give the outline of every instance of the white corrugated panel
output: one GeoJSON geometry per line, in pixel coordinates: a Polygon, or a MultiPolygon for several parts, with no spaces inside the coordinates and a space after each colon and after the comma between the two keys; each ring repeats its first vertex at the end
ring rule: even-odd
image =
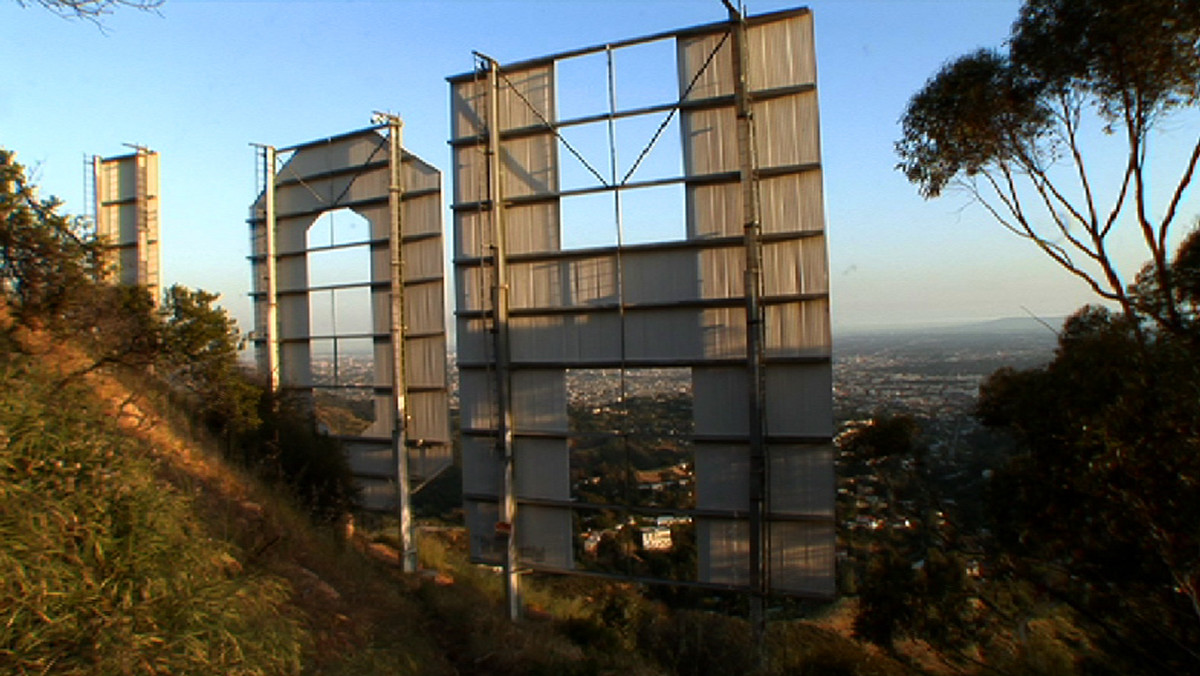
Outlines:
{"type": "Polygon", "coordinates": [[[372,330],[377,335],[385,335],[390,333],[390,317],[391,295],[389,287],[376,287],[371,289],[370,295],[372,310],[372,330]]]}
{"type": "MultiPolygon", "coordinates": [[[[390,210],[387,203],[377,203],[373,205],[358,206],[353,209],[354,213],[367,221],[369,228],[369,234],[365,239],[378,240],[390,240],[390,210]]],[[[440,218],[434,223],[440,224],[440,218]]]]}
{"type": "Polygon", "coordinates": [[[622,255],[624,270],[624,289],[625,301],[630,304],[647,303],[670,303],[693,300],[699,297],[699,284],[697,280],[697,252],[690,250],[651,251],[631,249],[622,255]]]}
{"type": "Polygon", "coordinates": [[[496,439],[492,437],[481,437],[466,435],[462,436],[462,452],[463,474],[462,489],[464,493],[474,495],[500,496],[502,492],[503,464],[501,457],[496,448],[496,439]]]}
{"type": "Polygon", "coordinates": [[[410,443],[450,443],[447,393],[443,390],[431,391],[412,392],[408,394],[406,411],[408,420],[406,433],[410,443]]]}
{"type": "Polygon", "coordinates": [[[646,311],[628,311],[626,315],[626,353],[630,360],[645,360],[664,361],[695,360],[701,355],[701,333],[698,329],[700,317],[695,310],[681,308],[646,311]]]}
{"type": "MultiPolygon", "coordinates": [[[[414,155],[402,150],[402,179],[404,191],[408,193],[430,190],[436,190],[440,191],[442,183],[441,173],[437,168],[414,155]]],[[[435,201],[440,204],[440,198],[429,196],[420,199],[435,201]]],[[[441,223],[440,213],[435,222],[441,223]]],[[[429,220],[422,220],[424,224],[429,220]]]]}
{"type": "Polygon", "coordinates": [[[770,585],[773,590],[802,594],[831,597],[836,593],[835,575],[835,527],[834,523],[775,522],[770,525],[770,585]]]}
{"type": "Polygon", "coordinates": [[[490,267],[486,268],[480,265],[460,265],[455,266],[456,278],[456,307],[458,312],[476,312],[491,309],[491,287],[494,282],[494,272],[490,267]]]}
{"type": "MultiPolygon", "coordinates": [[[[276,201],[278,214],[283,217],[313,211],[331,210],[350,204],[386,196],[390,180],[388,170],[385,166],[347,175],[341,174],[329,178],[301,177],[304,183],[289,183],[276,187],[276,201]]],[[[281,181],[291,174],[280,173],[281,181]]]]}
{"type": "Polygon", "coordinates": [[[502,70],[500,78],[500,99],[499,122],[501,130],[517,129],[543,124],[542,120],[555,121],[554,64],[547,64],[519,70],[502,70]]]}
{"type": "MultiPolygon", "coordinates": [[[[403,244],[404,274],[405,280],[421,280],[441,277],[443,268],[443,253],[442,240],[438,238],[429,238],[412,241],[408,241],[403,244]]],[[[387,251],[383,247],[379,247],[380,250],[387,251]]]]}
{"type": "Polygon", "coordinates": [[[810,364],[772,364],[766,371],[766,391],[767,429],[770,434],[805,437],[827,438],[832,436],[832,380],[831,369],[827,363],[810,364]]]}
{"type": "Polygon", "coordinates": [[[475,257],[482,256],[487,250],[491,242],[491,223],[488,212],[474,210],[470,211],[459,211],[454,214],[454,249],[453,254],[454,258],[475,257]]]}
{"type": "Polygon", "coordinates": [[[572,515],[569,510],[542,506],[522,505],[517,514],[516,533],[518,549],[518,559],[525,564],[568,570],[573,568],[572,515]]]}
{"type": "Polygon", "coordinates": [[[832,445],[771,444],[768,449],[769,458],[770,498],[769,512],[777,514],[834,517],[835,496],[834,455],[832,445]]]}
{"type": "Polygon", "coordinates": [[[681,122],[683,140],[684,170],[688,176],[701,176],[718,173],[739,171],[739,161],[735,110],[731,106],[683,112],[681,122]]]}
{"type": "Polygon", "coordinates": [[[814,236],[803,239],[764,243],[762,250],[762,264],[765,296],[799,294],[823,294],[828,292],[828,274],[824,236],[814,236]]]}
{"type": "Polygon", "coordinates": [[[468,500],[464,502],[464,520],[470,535],[469,554],[472,559],[497,564],[502,563],[505,553],[505,540],[496,534],[496,527],[499,512],[497,503],[468,500]]]}
{"type": "Polygon", "coordinates": [[[746,355],[745,330],[745,307],[726,307],[703,310],[698,319],[701,329],[701,337],[703,341],[703,357],[707,359],[744,359],[746,355]]]}
{"type": "Polygon", "coordinates": [[[136,155],[129,155],[118,159],[116,162],[116,169],[117,179],[119,182],[117,191],[118,199],[126,200],[135,198],[137,195],[137,166],[136,155]]]}
{"type": "Polygon", "coordinates": [[[678,91],[684,93],[691,82],[696,81],[685,100],[697,100],[733,94],[733,83],[731,77],[733,67],[732,54],[732,37],[726,37],[726,31],[700,36],[687,36],[677,39],[678,91]],[[719,49],[707,68],[703,66],[717,48],[719,49]]]}
{"type": "MultiPolygon", "coordinates": [[[[308,293],[303,294],[292,294],[281,297],[278,301],[279,319],[279,338],[285,340],[307,338],[309,334],[309,314],[308,293]]],[[[285,289],[281,278],[280,287],[285,289]]]]}
{"type": "MultiPolygon", "coordinates": [[[[505,211],[509,255],[552,252],[559,250],[559,217],[558,202],[552,201],[508,206],[505,211]]],[[[455,215],[455,257],[481,257],[490,254],[493,225],[488,211],[458,211],[455,215]]]]}
{"type": "Polygon", "coordinates": [[[456,139],[481,134],[486,126],[485,111],[487,86],[484,80],[455,83],[451,85],[451,138],[456,139]]]}
{"type": "Polygon", "coordinates": [[[698,436],[717,435],[747,435],[748,429],[749,405],[746,370],[740,367],[693,367],[692,372],[694,433],[698,436]]]}
{"type": "Polygon", "coordinates": [[[765,310],[766,334],[766,353],[768,357],[828,357],[830,353],[829,302],[826,297],[810,300],[768,305],[765,310]]]}
{"type": "MultiPolygon", "coordinates": [[[[307,231],[317,218],[319,214],[306,214],[291,218],[277,218],[276,235],[276,250],[279,255],[298,253],[304,252],[307,248],[307,231]]],[[[277,215],[284,213],[278,201],[276,211],[277,215]]],[[[286,262],[281,259],[280,264],[286,262]]]]}
{"type": "MultiPolygon", "coordinates": [[[[370,281],[382,283],[388,283],[391,275],[390,254],[389,247],[385,243],[380,245],[372,244],[369,248],[370,281]]],[[[385,293],[390,293],[390,283],[372,290],[372,294],[385,293]]]]}
{"type": "Polygon", "coordinates": [[[458,319],[457,324],[456,340],[457,356],[459,364],[474,364],[482,362],[490,353],[489,343],[491,335],[488,330],[487,321],[483,319],[458,319]]]}
{"type": "Polygon", "coordinates": [[[749,525],[745,520],[715,519],[703,518],[696,521],[696,532],[698,559],[698,574],[700,582],[734,585],[749,585],[749,525]]]}
{"type": "Polygon", "coordinates": [[[536,370],[517,370],[512,373],[512,417],[514,430],[521,432],[540,432],[565,433],[567,428],[565,372],[559,369],[538,369],[536,370]]]}
{"type": "Polygon", "coordinates": [[[359,478],[356,483],[360,491],[358,497],[360,505],[366,510],[382,512],[389,511],[395,511],[397,507],[397,496],[394,482],[386,480],[359,478]]]}
{"type": "Polygon", "coordinates": [[[598,362],[612,362],[620,356],[620,317],[614,312],[573,316],[568,318],[571,342],[570,347],[575,360],[582,363],[598,362]]]}
{"type": "MultiPolygon", "coordinates": [[[[445,339],[444,335],[434,335],[418,338],[408,338],[405,343],[405,378],[409,387],[421,388],[442,387],[446,386],[445,339]]],[[[387,355],[384,373],[390,372],[391,359],[389,350],[387,355]]]]}
{"type": "Polygon", "coordinates": [[[824,229],[824,208],[821,171],[809,170],[798,174],[790,174],[762,179],[759,184],[762,228],[764,233],[820,231],[824,229]]]}
{"type": "Polygon", "coordinates": [[[696,491],[696,508],[702,510],[734,510],[745,511],[749,509],[749,453],[746,444],[725,444],[699,443],[694,446],[696,491]]]}
{"type": "Polygon", "coordinates": [[[311,359],[309,345],[305,343],[285,343],[280,346],[280,382],[286,387],[312,387],[311,359]]]}
{"type": "Polygon", "coordinates": [[[404,293],[405,332],[418,334],[438,332],[444,331],[445,325],[443,288],[441,283],[426,283],[405,286],[404,293]]]}
{"type": "Polygon", "coordinates": [[[373,362],[373,375],[372,384],[376,387],[390,387],[393,379],[392,351],[390,341],[377,340],[373,342],[372,348],[373,362]]]}
{"type": "Polygon", "coordinates": [[[569,476],[569,455],[566,439],[556,438],[533,438],[521,437],[514,441],[514,489],[518,498],[527,498],[557,500],[569,500],[571,496],[569,476]]]}
{"type": "MultiPolygon", "coordinates": [[[[744,226],[740,185],[736,183],[715,183],[686,186],[687,239],[701,239],[742,235],[744,226]]],[[[762,203],[767,204],[766,196],[763,192],[762,203]]]]}
{"type": "Polygon", "coordinates": [[[469,430],[496,429],[497,424],[494,398],[495,394],[494,376],[487,370],[480,368],[464,368],[460,367],[460,396],[461,428],[469,430]]]}
{"type": "Polygon", "coordinates": [[[514,361],[520,363],[542,363],[559,364],[565,362],[574,362],[585,364],[597,361],[613,361],[618,359],[620,354],[620,329],[619,318],[616,312],[573,315],[531,316],[514,317],[510,320],[511,352],[514,361]]]}
{"type": "Polygon", "coordinates": [[[356,474],[376,475],[382,477],[394,477],[396,469],[392,446],[389,439],[387,443],[355,441],[343,443],[343,448],[352,472],[356,474]]]}
{"type": "Polygon", "coordinates": [[[616,264],[614,256],[510,263],[509,278],[511,291],[510,304],[511,309],[556,308],[594,305],[600,303],[615,303],[617,286],[616,264]]]}
{"type": "MultiPolygon", "coordinates": [[[[560,249],[560,220],[559,205],[557,200],[530,204],[508,206],[505,211],[507,242],[509,254],[540,253],[556,251],[560,249]]],[[[484,241],[490,241],[490,237],[486,237],[484,241]]]]}
{"type": "Polygon", "coordinates": [[[294,151],[278,172],[279,179],[285,181],[295,178],[303,178],[343,168],[360,166],[372,162],[388,162],[388,145],[386,137],[379,133],[372,131],[345,136],[329,142],[307,145],[294,151]]]}
{"type": "Polygon", "coordinates": [[[456,147],[453,152],[454,170],[454,178],[453,199],[456,204],[479,202],[485,200],[487,196],[487,158],[485,154],[485,145],[473,145],[462,147],[456,147]]]}
{"type": "MultiPolygon", "coordinates": [[[[700,280],[703,299],[713,299],[743,298],[744,294],[745,264],[745,250],[740,247],[704,249],[700,253],[700,280]]],[[[764,261],[764,277],[769,279],[768,269],[764,261]]]]}
{"type": "Polygon", "coordinates": [[[358,436],[384,440],[388,440],[389,446],[392,434],[393,422],[395,416],[394,405],[389,395],[383,394],[377,394],[372,397],[373,413],[373,421],[367,429],[359,432],[358,436]]]}
{"type": "Polygon", "coordinates": [[[748,76],[754,91],[803,84],[816,84],[816,71],[814,53],[812,13],[805,13],[788,19],[749,26],[747,33],[748,50],[750,54],[748,76]]]}
{"type": "Polygon", "coordinates": [[[410,476],[418,481],[428,479],[433,477],[453,464],[453,447],[447,442],[434,445],[414,447],[408,449],[410,476]]]}
{"type": "Polygon", "coordinates": [[[755,133],[757,157],[760,167],[764,168],[816,163],[820,161],[820,151],[817,121],[817,94],[815,90],[784,97],[759,101],[753,103],[753,114],[756,122],[755,133]]]}
{"type": "MultiPolygon", "coordinates": [[[[441,215],[442,205],[439,193],[417,198],[402,200],[403,235],[405,238],[418,235],[435,234],[441,235],[442,220],[441,215]]],[[[410,186],[406,186],[406,192],[414,189],[410,186]]],[[[380,211],[387,207],[379,207],[380,211]]],[[[383,224],[387,225],[385,217],[383,224]]]]}
{"type": "Polygon", "coordinates": [[[502,141],[501,156],[502,191],[506,199],[558,192],[559,182],[557,160],[557,138],[550,134],[537,135],[502,141]]]}
{"type": "Polygon", "coordinates": [[[136,286],[139,282],[139,276],[140,258],[139,251],[135,248],[128,248],[119,250],[117,257],[118,265],[118,282],[123,285],[136,286]]]}

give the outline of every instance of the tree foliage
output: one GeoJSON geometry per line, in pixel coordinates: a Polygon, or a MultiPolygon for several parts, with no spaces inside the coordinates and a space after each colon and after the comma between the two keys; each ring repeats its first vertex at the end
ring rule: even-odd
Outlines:
{"type": "MultiPolygon", "coordinates": [[[[991,376],[980,390],[979,417],[985,424],[1010,430],[1022,451],[991,481],[991,509],[1000,571],[1032,582],[1052,600],[1068,604],[1100,638],[1099,643],[1113,656],[1157,673],[1188,673],[1200,669],[1200,502],[1200,328],[1194,312],[1196,297],[1188,295],[1191,310],[1183,314],[1182,335],[1165,331],[1138,332],[1136,323],[1146,319],[1115,314],[1103,308],[1087,307],[1066,321],[1054,360],[1044,368],[1021,371],[1002,369],[991,376]]],[[[1167,270],[1173,279],[1190,279],[1199,271],[1194,251],[1200,241],[1200,232],[1192,232],[1167,270]]],[[[1162,297],[1151,276],[1131,294],[1139,299],[1162,297]]]]}
{"type": "Polygon", "coordinates": [[[171,384],[192,394],[199,403],[199,414],[209,426],[218,429],[245,430],[259,423],[256,408],[261,391],[242,374],[237,355],[240,334],[236,323],[221,307],[213,305],[219,295],[201,290],[193,291],[180,285],[174,285],[165,292],[161,312],[163,319],[162,349],[159,364],[171,384]]]}
{"type": "Polygon", "coordinates": [[[15,153],[0,149],[0,288],[9,303],[24,316],[41,315],[49,318],[67,309],[73,301],[87,296],[94,285],[99,271],[101,249],[96,242],[85,237],[75,221],[59,213],[60,201],[54,198],[42,199],[28,178],[24,167],[16,161],[15,153]]]}
{"type": "MultiPolygon", "coordinates": [[[[1170,297],[1174,282],[1166,276],[1170,232],[1200,156],[1200,137],[1192,142],[1190,154],[1175,185],[1167,187],[1167,202],[1160,215],[1152,215],[1149,180],[1151,133],[1172,115],[1184,110],[1195,110],[1200,99],[1200,4],[1190,0],[1026,0],[1004,51],[981,50],[950,61],[911,99],[902,118],[903,135],[896,145],[901,169],[927,199],[938,196],[949,186],[965,187],[1005,228],[1037,245],[1050,258],[1091,287],[1100,297],[1120,304],[1126,315],[1134,312],[1125,277],[1111,254],[1111,235],[1120,223],[1131,222],[1141,235],[1157,285],[1170,297]],[[1098,166],[1085,161],[1088,120],[1098,120],[1104,132],[1121,138],[1126,157],[1114,166],[1098,166]],[[1119,187],[1107,200],[1096,187],[1109,182],[1119,187]]],[[[1173,305],[1164,305],[1152,318],[1169,331],[1179,331],[1182,325],[1173,305]]]]}
{"type": "Polygon", "coordinates": [[[839,442],[843,466],[856,475],[861,485],[865,477],[872,476],[872,495],[877,501],[872,514],[882,522],[873,530],[852,535],[851,548],[864,565],[857,571],[859,604],[853,624],[855,636],[890,650],[900,637],[919,638],[940,649],[956,650],[965,646],[975,629],[976,620],[969,599],[975,594],[965,572],[966,563],[958,530],[941,499],[942,491],[934,485],[929,466],[929,449],[922,443],[919,423],[908,415],[883,415],[842,436],[839,442]]]}

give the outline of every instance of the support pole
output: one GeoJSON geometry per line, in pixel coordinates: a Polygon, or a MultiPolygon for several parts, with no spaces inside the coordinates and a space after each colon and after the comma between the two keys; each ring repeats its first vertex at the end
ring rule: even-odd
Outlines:
{"type": "Polygon", "coordinates": [[[516,525],[517,507],[515,500],[513,430],[511,398],[511,364],[509,328],[509,288],[507,268],[507,245],[503,206],[503,194],[501,176],[501,149],[499,129],[499,97],[500,91],[499,64],[491,58],[480,55],[487,63],[487,119],[488,201],[491,217],[495,282],[492,292],[493,334],[496,363],[496,378],[498,450],[503,462],[502,494],[499,506],[499,521],[496,533],[505,540],[504,572],[509,619],[518,620],[521,614],[521,597],[516,525]]]}
{"type": "Polygon", "coordinates": [[[267,369],[268,384],[271,392],[278,392],[280,388],[280,360],[278,314],[277,253],[276,237],[277,231],[275,202],[276,150],[273,146],[263,146],[265,180],[264,185],[264,220],[263,224],[265,237],[266,297],[267,302],[265,327],[266,331],[267,369]]]}
{"type": "Polygon", "coordinates": [[[769,587],[767,515],[767,452],[765,440],[766,425],[765,420],[764,315],[762,307],[761,232],[756,153],[752,106],[747,69],[749,58],[744,15],[727,1],[733,40],[733,59],[738,145],[744,228],[747,369],[749,422],[749,475],[750,521],[749,525],[750,613],[760,657],[764,656],[766,625],[765,605],[769,587]]]}
{"type": "Polygon", "coordinates": [[[136,282],[139,287],[147,288],[149,277],[148,273],[149,261],[148,257],[149,237],[149,187],[148,166],[149,158],[145,147],[136,146],[135,162],[136,186],[135,191],[136,201],[137,237],[136,241],[138,268],[136,272],[136,282]]]}
{"type": "Polygon", "coordinates": [[[412,531],[410,483],[408,465],[406,422],[406,362],[405,358],[403,224],[402,122],[397,115],[384,115],[388,129],[389,153],[389,206],[390,222],[389,245],[390,267],[390,339],[393,365],[392,380],[393,423],[392,428],[392,451],[395,468],[399,526],[400,556],[403,571],[411,573],[417,570],[417,553],[412,531]]]}

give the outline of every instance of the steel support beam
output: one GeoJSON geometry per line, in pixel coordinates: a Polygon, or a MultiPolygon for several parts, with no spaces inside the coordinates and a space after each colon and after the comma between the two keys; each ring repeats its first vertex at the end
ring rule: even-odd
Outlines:
{"type": "Polygon", "coordinates": [[[488,186],[487,201],[491,217],[494,272],[495,280],[492,292],[493,314],[493,337],[495,354],[498,440],[498,452],[502,458],[503,475],[497,535],[505,539],[504,572],[507,602],[510,619],[517,620],[521,615],[521,586],[517,542],[517,503],[515,493],[515,466],[511,393],[511,358],[509,328],[509,286],[507,266],[507,241],[504,215],[499,108],[501,86],[498,63],[489,57],[480,55],[487,65],[487,146],[488,186]]]}
{"type": "Polygon", "coordinates": [[[265,326],[267,334],[266,339],[268,384],[271,392],[278,392],[280,388],[280,352],[278,306],[277,247],[276,241],[277,231],[275,202],[276,150],[273,146],[263,146],[265,180],[264,185],[264,220],[263,225],[266,250],[264,263],[266,267],[266,315],[265,326]]]}
{"type": "Polygon", "coordinates": [[[404,572],[417,572],[417,550],[412,531],[411,496],[407,451],[406,370],[404,311],[403,219],[402,122],[396,115],[382,115],[388,129],[389,167],[389,183],[388,194],[390,230],[389,243],[390,275],[390,336],[393,367],[391,396],[393,404],[392,448],[395,470],[401,566],[404,572]]]}
{"type": "Polygon", "coordinates": [[[749,442],[749,497],[750,501],[749,534],[750,618],[760,652],[763,648],[766,627],[765,606],[769,585],[767,559],[767,473],[765,376],[763,347],[765,343],[764,318],[762,303],[762,262],[760,210],[755,135],[748,69],[749,58],[745,16],[727,1],[731,24],[740,181],[743,209],[745,262],[746,364],[748,378],[749,442]]]}

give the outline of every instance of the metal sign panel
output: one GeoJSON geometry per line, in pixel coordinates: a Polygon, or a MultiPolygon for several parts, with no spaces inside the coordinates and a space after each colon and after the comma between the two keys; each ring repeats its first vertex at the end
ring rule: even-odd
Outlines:
{"type": "Polygon", "coordinates": [[[374,127],[283,149],[264,148],[268,167],[260,182],[265,186],[250,211],[256,350],[260,368],[281,389],[311,397],[334,437],[340,438],[361,490],[362,507],[386,512],[397,508],[397,465],[393,450],[396,354],[403,354],[404,387],[401,392],[409,476],[413,484],[429,480],[451,464],[444,300],[441,173],[413,154],[402,152],[398,211],[391,200],[393,167],[389,156],[389,127],[374,127]],[[315,257],[357,251],[365,268],[353,282],[313,283],[309,276],[315,257]],[[347,208],[367,223],[366,232],[352,238],[339,237],[324,245],[311,242],[310,230],[321,216],[347,208]],[[403,298],[393,298],[392,233],[399,227],[403,298]],[[368,374],[338,374],[337,364],[346,353],[371,364],[368,374]],[[320,324],[311,312],[315,296],[323,293],[334,319],[320,324]],[[332,347],[333,376],[327,368],[313,369],[317,346],[332,347]],[[393,350],[392,313],[402,313],[402,350],[393,350]],[[342,297],[358,303],[358,307],[332,311],[342,297]],[[338,317],[358,328],[347,331],[339,328],[338,317]],[[322,407],[340,409],[323,417],[322,407]]]}
{"type": "Polygon", "coordinates": [[[477,71],[451,78],[457,336],[462,416],[465,509],[473,559],[494,564],[675,580],[684,583],[822,597],[834,594],[834,495],[829,301],[811,13],[794,10],[704,26],[508,65],[482,57],[477,71]],[[640,75],[664,72],[663,59],[674,72],[669,100],[631,108],[617,106],[620,76],[614,64],[635,62],[640,75]],[[645,195],[666,194],[652,214],[674,211],[684,227],[677,238],[631,235],[624,227],[645,195]],[[607,106],[567,118],[556,115],[572,92],[608,91],[607,106]],[[580,246],[606,217],[614,245],[580,246]],[[565,81],[590,58],[597,81],[565,81]],[[637,140],[618,135],[623,129],[650,130],[637,140]],[[631,146],[642,151],[620,162],[631,146]]]}
{"type": "Polygon", "coordinates": [[[95,223],[97,237],[106,243],[107,253],[104,275],[119,284],[145,287],[157,303],[161,293],[159,270],[160,262],[159,241],[159,153],[138,147],[135,153],[116,157],[92,159],[95,201],[95,223]]]}

